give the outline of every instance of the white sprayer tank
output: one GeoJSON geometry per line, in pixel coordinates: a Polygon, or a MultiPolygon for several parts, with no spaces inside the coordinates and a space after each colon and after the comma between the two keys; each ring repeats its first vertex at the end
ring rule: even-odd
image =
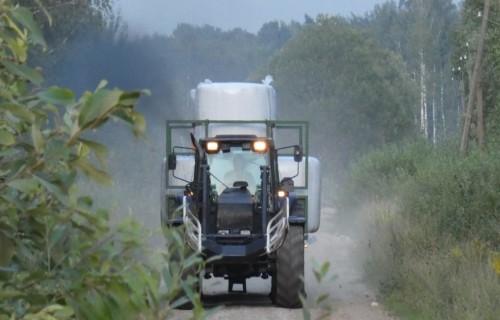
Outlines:
{"type": "MultiPolygon", "coordinates": [[[[205,82],[198,85],[191,93],[191,98],[195,108],[195,120],[250,121],[276,120],[276,96],[274,88],[269,85],[253,83],[215,83],[205,82]]],[[[241,124],[233,125],[229,124],[211,125],[208,135],[212,136],[224,134],[253,134],[259,136],[266,136],[266,128],[264,124],[241,124]]]]}

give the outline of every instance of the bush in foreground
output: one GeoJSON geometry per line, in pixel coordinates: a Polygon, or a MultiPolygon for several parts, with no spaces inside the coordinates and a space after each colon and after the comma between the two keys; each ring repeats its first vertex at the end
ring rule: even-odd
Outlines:
{"type": "MultiPolygon", "coordinates": [[[[137,221],[130,218],[122,220],[115,226],[110,225],[108,211],[94,208],[92,198],[78,195],[76,180],[82,174],[99,183],[110,184],[111,180],[106,170],[106,147],[85,137],[85,133],[99,128],[110,119],[125,122],[136,135],[142,135],[145,127],[144,118],[133,109],[142,92],[106,88],[106,82],[101,82],[94,92],[87,91],[79,99],[68,89],[56,87],[42,88],[42,74],[27,65],[29,48],[33,44],[45,47],[45,42],[29,10],[3,0],[0,9],[0,31],[2,33],[0,51],[0,319],[130,319],[135,317],[158,318],[166,315],[170,309],[169,294],[182,292],[182,280],[177,276],[166,281],[168,292],[166,296],[159,294],[160,275],[174,275],[180,272],[183,266],[178,264],[161,272],[156,269],[147,248],[148,234],[137,221]]],[[[199,297],[188,294],[188,298],[199,301],[199,297]]],[[[170,251],[165,253],[166,258],[170,258],[170,251]]]]}

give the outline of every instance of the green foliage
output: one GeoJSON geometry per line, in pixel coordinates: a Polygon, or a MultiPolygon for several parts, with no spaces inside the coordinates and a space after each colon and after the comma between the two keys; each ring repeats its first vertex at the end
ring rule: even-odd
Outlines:
{"type": "MultiPolygon", "coordinates": [[[[481,154],[475,151],[465,158],[459,153],[457,143],[451,142],[437,149],[418,143],[404,147],[389,147],[365,156],[352,170],[350,176],[350,187],[346,193],[353,199],[355,195],[367,201],[370,214],[374,218],[368,240],[371,244],[367,270],[368,277],[373,281],[390,307],[408,319],[432,318],[447,319],[494,319],[497,314],[495,307],[499,293],[500,283],[496,268],[497,262],[496,254],[500,248],[499,180],[496,173],[500,168],[500,162],[496,154],[481,154]]],[[[347,199],[346,204],[365,205],[362,201],[351,201],[347,199]]]]}
{"type": "Polygon", "coordinates": [[[451,235],[459,241],[478,239],[487,243],[494,248],[500,248],[500,198],[499,190],[500,180],[496,173],[500,168],[500,162],[497,157],[485,156],[473,154],[466,158],[459,157],[458,151],[447,154],[437,154],[433,160],[425,163],[425,171],[421,171],[407,186],[408,188],[402,195],[403,211],[414,217],[420,217],[431,216],[436,223],[437,232],[451,235]]]}
{"type": "Polygon", "coordinates": [[[311,124],[311,137],[324,137],[329,142],[313,139],[312,153],[320,155],[323,164],[332,172],[342,172],[354,158],[374,147],[401,140],[415,133],[414,120],[415,91],[412,83],[405,73],[401,63],[394,55],[380,48],[372,41],[367,33],[351,27],[345,19],[319,16],[316,23],[308,25],[293,38],[273,58],[269,69],[275,80],[273,84],[279,93],[280,116],[287,119],[307,119],[311,124]]]}
{"type": "MultiPolygon", "coordinates": [[[[312,304],[308,304],[305,297],[301,295],[300,298],[302,303],[302,307],[303,319],[306,320],[314,319],[318,320],[323,319],[328,319],[332,316],[333,310],[331,303],[329,294],[322,294],[315,298],[312,304]],[[316,312],[313,312],[313,309],[316,309],[316,312]]],[[[331,266],[329,262],[325,262],[320,265],[317,261],[313,259],[312,261],[313,267],[313,271],[314,277],[316,281],[316,285],[319,287],[327,285],[327,286],[331,285],[331,282],[337,278],[331,275],[331,266]]]]}
{"type": "Polygon", "coordinates": [[[500,289],[500,279],[491,266],[491,249],[483,242],[476,240],[458,242],[445,234],[437,232],[434,219],[428,217],[417,222],[394,212],[380,211],[377,215],[377,219],[369,236],[372,244],[370,252],[371,256],[366,266],[367,278],[371,279],[378,288],[387,307],[395,312],[403,319],[495,319],[498,313],[497,306],[500,289]]]}
{"type": "Polygon", "coordinates": [[[34,14],[34,20],[41,26],[44,36],[52,50],[59,48],[82,32],[102,32],[106,27],[109,20],[112,16],[112,10],[113,0],[82,0],[70,3],[63,0],[44,0],[42,6],[42,1],[38,0],[18,0],[17,2],[22,6],[31,10],[34,14]]]}
{"type": "MultiPolygon", "coordinates": [[[[106,89],[106,82],[101,82],[94,92],[87,91],[79,99],[68,89],[55,87],[41,88],[42,76],[25,64],[30,44],[45,44],[29,10],[13,5],[7,0],[0,3],[1,34],[0,63],[0,252],[0,319],[67,319],[71,318],[106,319],[124,319],[137,317],[156,318],[170,309],[160,303],[159,285],[161,273],[152,266],[147,242],[151,235],[136,221],[130,218],[124,219],[111,228],[108,211],[102,209],[94,210],[92,198],[78,195],[76,180],[82,172],[92,180],[107,184],[112,182],[106,171],[106,147],[85,137],[87,132],[99,128],[110,119],[125,122],[138,137],[143,134],[145,127],[144,117],[133,109],[141,93],[137,91],[125,92],[118,89],[106,89]]],[[[194,300],[193,294],[183,292],[194,300]]]]}
{"type": "MultiPolygon", "coordinates": [[[[65,55],[78,50],[84,50],[90,46],[93,38],[103,37],[112,42],[121,35],[123,31],[120,18],[115,16],[112,7],[115,0],[81,0],[77,1],[55,0],[18,0],[19,5],[30,9],[33,14],[33,19],[39,27],[50,50],[42,50],[35,47],[31,49],[30,65],[40,66],[47,78],[52,82],[59,80],[56,76],[61,69],[61,63],[65,55]]],[[[101,78],[93,81],[92,85],[101,78]]]]}
{"type": "Polygon", "coordinates": [[[338,198],[339,205],[347,208],[359,205],[368,200],[384,199],[391,198],[397,193],[403,183],[407,181],[417,174],[419,167],[431,155],[433,150],[431,146],[424,141],[418,141],[406,146],[398,145],[388,145],[383,148],[375,150],[361,157],[351,168],[348,173],[345,186],[340,191],[338,198]]]}
{"type": "MultiPolygon", "coordinates": [[[[455,45],[451,37],[457,25],[458,17],[456,6],[452,0],[422,0],[420,1],[389,1],[375,6],[374,10],[361,21],[357,20],[353,21],[354,25],[370,33],[375,41],[383,47],[400,56],[408,73],[412,75],[416,83],[419,82],[421,99],[427,103],[428,130],[432,130],[432,140],[442,140],[458,130],[457,116],[457,106],[461,104],[458,83],[455,78],[451,76],[452,69],[458,65],[452,65],[451,55],[455,45]]],[[[419,108],[415,104],[415,109],[419,108]]]]}
{"type": "Polygon", "coordinates": [[[202,257],[185,244],[184,231],[184,227],[179,227],[173,229],[165,230],[165,235],[168,249],[164,256],[165,261],[170,261],[162,271],[162,276],[166,290],[165,296],[163,300],[167,302],[167,306],[163,311],[164,316],[169,315],[173,309],[180,308],[189,308],[193,310],[193,319],[201,319],[205,314],[201,300],[201,274],[204,262],[202,257]]]}

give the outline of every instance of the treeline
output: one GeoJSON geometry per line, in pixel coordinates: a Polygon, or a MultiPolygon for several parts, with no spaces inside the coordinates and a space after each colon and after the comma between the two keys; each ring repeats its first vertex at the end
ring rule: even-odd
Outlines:
{"type": "MultiPolygon", "coordinates": [[[[170,36],[156,34],[131,38],[127,34],[127,25],[114,13],[112,0],[101,0],[89,7],[82,2],[79,6],[70,6],[59,0],[51,0],[46,7],[52,16],[52,26],[48,25],[43,11],[37,10],[37,17],[41,22],[51,50],[40,54],[34,63],[42,65],[46,76],[58,84],[71,87],[78,92],[104,77],[112,84],[127,88],[149,88],[153,93],[144,110],[150,119],[190,118],[192,112],[186,109],[186,100],[189,90],[208,77],[213,81],[259,81],[267,74],[274,75],[280,107],[279,117],[287,119],[305,118],[311,121],[314,128],[322,128],[312,136],[325,136],[336,152],[320,154],[323,161],[336,163],[331,170],[342,171],[354,159],[368,150],[389,143],[422,137],[437,144],[461,131],[481,19],[476,16],[482,9],[482,0],[465,1],[459,11],[451,0],[391,1],[378,5],[366,15],[348,18],[325,16],[305,17],[303,22],[268,22],[255,34],[239,29],[224,31],[214,27],[180,24],[170,36]]],[[[482,94],[486,131],[495,129],[496,81],[496,24],[490,22],[484,61],[494,67],[484,68],[482,94]]],[[[315,140],[312,150],[322,153],[324,143],[315,140]]],[[[489,21],[499,15],[493,5],[489,21]]],[[[21,3],[34,4],[34,0],[25,0],[21,3]]],[[[470,134],[475,138],[477,125],[470,134]]],[[[474,123],[481,120],[473,114],[474,123]]]]}
{"type": "MultiPolygon", "coordinates": [[[[153,121],[171,118],[191,118],[193,112],[187,109],[186,100],[189,90],[208,77],[213,81],[260,81],[268,73],[275,77],[274,85],[278,91],[279,119],[305,119],[311,122],[313,141],[311,151],[320,157],[327,171],[341,174],[356,157],[371,149],[387,144],[423,136],[436,142],[457,131],[460,104],[458,82],[452,78],[450,54],[454,46],[450,38],[458,14],[451,1],[426,1],[426,7],[415,6],[412,2],[388,3],[375,7],[374,11],[363,17],[346,18],[325,16],[305,17],[303,22],[267,22],[256,35],[240,29],[224,31],[211,26],[179,25],[170,36],[156,34],[133,38],[127,37],[126,26],[118,17],[113,16],[109,1],[102,0],[97,13],[87,13],[90,19],[101,18],[104,23],[95,23],[95,28],[89,31],[85,25],[67,27],[72,31],[64,36],[53,37],[58,52],[50,52],[42,63],[48,65],[47,76],[59,84],[74,88],[77,92],[105,77],[111,84],[126,88],[150,88],[154,95],[145,101],[144,113],[153,121]],[[440,38],[429,41],[436,33],[440,38]]],[[[57,14],[53,24],[66,25],[65,14],[57,14]]],[[[70,9],[61,4],[54,7],[70,9]]]]}
{"type": "Polygon", "coordinates": [[[106,78],[111,84],[126,88],[149,88],[152,92],[151,104],[144,110],[150,117],[175,118],[189,118],[193,116],[185,113],[186,99],[190,90],[203,80],[209,78],[213,81],[245,81],[248,76],[267,63],[273,53],[289,40],[300,27],[298,23],[287,24],[275,21],[264,24],[258,34],[253,34],[240,29],[226,31],[210,26],[197,26],[185,24],[179,24],[170,36],[156,34],[130,38],[126,31],[126,25],[118,19],[108,21],[109,25],[99,32],[88,33],[86,29],[74,34],[58,52],[50,52],[39,62],[48,68],[46,74],[51,80],[79,91],[83,90],[100,78],[106,78]]]}

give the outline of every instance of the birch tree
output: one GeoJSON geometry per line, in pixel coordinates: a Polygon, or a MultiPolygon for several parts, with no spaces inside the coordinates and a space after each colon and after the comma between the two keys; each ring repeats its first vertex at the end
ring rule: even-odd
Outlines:
{"type": "Polygon", "coordinates": [[[450,34],[457,16],[455,7],[451,0],[402,0],[396,5],[393,1],[375,7],[372,16],[371,30],[382,45],[397,53],[403,58],[407,72],[411,75],[420,89],[418,102],[415,106],[418,111],[419,116],[417,120],[421,136],[436,143],[440,137],[446,135],[447,123],[446,115],[456,106],[459,96],[453,96],[445,93],[451,91],[453,82],[450,74],[452,69],[450,61],[451,43],[450,34]]]}

